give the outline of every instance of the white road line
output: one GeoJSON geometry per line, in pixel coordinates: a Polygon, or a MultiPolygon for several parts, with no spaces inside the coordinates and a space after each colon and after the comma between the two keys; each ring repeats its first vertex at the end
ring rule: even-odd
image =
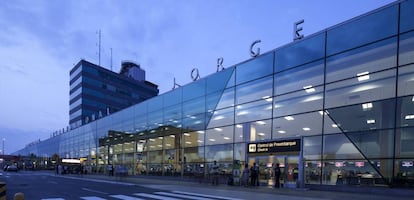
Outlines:
{"type": "Polygon", "coordinates": [[[101,194],[106,194],[104,195],[110,194],[105,192],[100,191],[87,188],[83,188],[81,189],[87,191],[101,194]]]}
{"type": "Polygon", "coordinates": [[[182,194],[197,196],[200,196],[210,198],[216,198],[226,200],[244,200],[242,199],[236,198],[226,197],[220,196],[210,195],[195,193],[186,192],[178,191],[173,191],[171,192],[182,194]]]}
{"type": "Polygon", "coordinates": [[[183,198],[197,200],[211,200],[211,198],[207,198],[203,197],[192,196],[181,194],[170,193],[164,192],[155,192],[155,194],[165,195],[170,196],[183,198]]]}
{"type": "Polygon", "coordinates": [[[86,200],[106,200],[106,199],[98,197],[92,196],[88,197],[81,197],[81,199],[86,200]]]}
{"type": "Polygon", "coordinates": [[[173,198],[164,196],[156,195],[145,193],[135,193],[134,195],[142,197],[147,197],[155,199],[166,200],[181,200],[179,199],[173,198]]]}
{"type": "Polygon", "coordinates": [[[110,195],[111,197],[124,200],[145,200],[143,199],[137,198],[124,195],[110,195]]]}

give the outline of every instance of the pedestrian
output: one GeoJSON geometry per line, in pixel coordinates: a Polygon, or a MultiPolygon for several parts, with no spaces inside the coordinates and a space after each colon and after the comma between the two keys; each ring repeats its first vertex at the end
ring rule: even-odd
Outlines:
{"type": "Polygon", "coordinates": [[[248,165],[246,162],[244,169],[243,168],[242,179],[242,185],[246,187],[248,186],[249,178],[249,170],[248,165]]]}
{"type": "Polygon", "coordinates": [[[259,180],[258,182],[259,169],[257,165],[255,164],[257,163],[254,163],[250,170],[251,178],[251,184],[252,186],[256,186],[260,185],[258,184],[259,180]]]}
{"type": "Polygon", "coordinates": [[[213,183],[211,184],[215,185],[218,185],[219,173],[219,166],[215,160],[212,167],[213,183]]]}
{"type": "Polygon", "coordinates": [[[61,175],[62,173],[62,166],[60,163],[58,166],[58,175],[61,175]]]}
{"type": "Polygon", "coordinates": [[[280,188],[280,179],[281,173],[280,164],[278,163],[276,163],[276,165],[274,169],[275,182],[275,186],[273,187],[277,188],[280,188]]]}

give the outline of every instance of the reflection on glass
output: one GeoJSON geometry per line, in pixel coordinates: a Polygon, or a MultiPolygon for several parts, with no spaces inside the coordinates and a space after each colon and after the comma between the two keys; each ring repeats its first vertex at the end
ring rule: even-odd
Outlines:
{"type": "Polygon", "coordinates": [[[357,76],[360,81],[369,79],[369,75],[367,74],[397,66],[396,65],[396,60],[397,58],[395,53],[397,49],[397,42],[395,37],[390,39],[379,42],[341,54],[331,57],[327,58],[326,77],[326,81],[327,83],[345,79],[357,76]]]}
{"type": "Polygon", "coordinates": [[[254,102],[240,105],[236,106],[236,123],[241,123],[249,121],[257,120],[262,119],[271,118],[272,110],[272,103],[266,100],[261,100],[254,102]]]}
{"type": "Polygon", "coordinates": [[[273,117],[276,117],[288,115],[300,113],[311,111],[320,110],[322,109],[323,99],[323,86],[319,87],[309,87],[300,91],[286,94],[284,95],[274,97],[274,109],[273,117]]]}
{"type": "Polygon", "coordinates": [[[272,94],[273,77],[271,76],[265,78],[250,82],[246,84],[242,84],[237,86],[236,89],[236,103],[239,104],[270,97],[272,94]]]}
{"type": "Polygon", "coordinates": [[[288,116],[274,119],[273,122],[273,138],[276,139],[283,138],[296,137],[313,135],[322,134],[322,116],[317,112],[313,112],[309,113],[292,116],[288,116]]]}
{"type": "Polygon", "coordinates": [[[326,96],[325,107],[329,108],[366,102],[378,100],[386,98],[391,98],[395,96],[395,86],[396,70],[392,69],[387,71],[379,72],[374,74],[370,74],[370,80],[361,82],[355,79],[351,79],[330,84],[326,85],[326,96]]]}
{"type": "Polygon", "coordinates": [[[210,129],[206,130],[206,145],[224,144],[227,143],[233,143],[233,126],[229,126],[227,127],[223,127],[210,129]]]}
{"type": "Polygon", "coordinates": [[[236,67],[236,84],[238,84],[252,80],[263,77],[269,75],[273,73],[273,52],[262,55],[254,59],[247,62],[243,63],[236,67]]]}

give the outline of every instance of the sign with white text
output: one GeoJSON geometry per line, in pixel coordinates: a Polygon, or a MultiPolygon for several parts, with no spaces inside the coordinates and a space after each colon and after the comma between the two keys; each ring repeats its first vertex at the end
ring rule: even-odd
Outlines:
{"type": "Polygon", "coordinates": [[[266,153],[287,152],[291,152],[300,151],[301,147],[301,140],[299,139],[293,139],[291,140],[270,141],[263,142],[265,141],[248,143],[248,152],[249,154],[260,153],[266,153]]]}

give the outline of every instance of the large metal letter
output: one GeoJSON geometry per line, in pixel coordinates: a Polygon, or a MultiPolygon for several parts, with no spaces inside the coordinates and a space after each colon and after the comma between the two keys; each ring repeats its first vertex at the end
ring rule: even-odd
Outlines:
{"type": "Polygon", "coordinates": [[[294,23],[294,34],[293,32],[294,41],[297,40],[299,40],[303,38],[304,36],[305,35],[298,33],[304,29],[301,27],[297,28],[299,27],[297,26],[301,24],[305,22],[304,21],[303,19],[299,21],[294,23]]]}
{"type": "Polygon", "coordinates": [[[197,68],[193,68],[191,72],[191,77],[193,81],[195,81],[199,79],[200,78],[199,71],[197,68]]]}
{"type": "Polygon", "coordinates": [[[180,87],[182,85],[177,84],[174,76],[174,85],[172,89],[174,90],[176,87],[176,86],[180,87]]]}
{"type": "Polygon", "coordinates": [[[256,44],[261,42],[261,40],[257,40],[253,42],[250,47],[250,55],[253,57],[258,57],[256,56],[260,55],[260,48],[257,48],[257,52],[254,52],[253,50],[253,46],[256,44]]]}
{"type": "Polygon", "coordinates": [[[217,59],[217,71],[216,72],[223,70],[224,70],[223,64],[222,66],[224,60],[223,57],[221,57],[217,59]]]}

